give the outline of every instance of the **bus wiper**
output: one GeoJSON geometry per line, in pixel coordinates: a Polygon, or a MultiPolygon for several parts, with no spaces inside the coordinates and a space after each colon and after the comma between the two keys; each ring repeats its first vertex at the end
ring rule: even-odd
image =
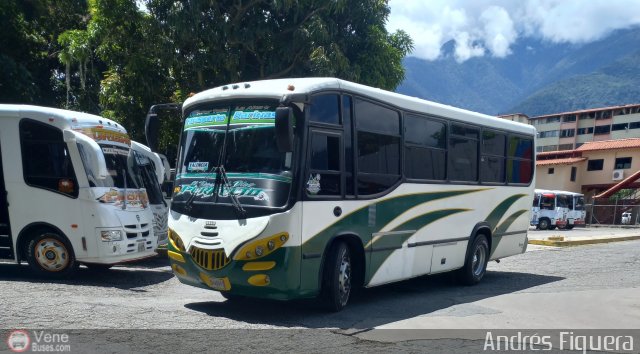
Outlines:
{"type": "Polygon", "coordinates": [[[237,195],[233,193],[231,189],[232,187],[229,181],[225,170],[223,165],[218,167],[219,175],[223,183],[223,186],[227,188],[228,195],[231,200],[234,207],[238,213],[241,219],[246,217],[246,211],[243,207],[237,195]]]}

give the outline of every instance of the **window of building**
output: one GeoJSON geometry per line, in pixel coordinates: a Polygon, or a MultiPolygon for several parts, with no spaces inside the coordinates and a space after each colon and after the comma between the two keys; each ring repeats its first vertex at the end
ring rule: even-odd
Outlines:
{"type": "Polygon", "coordinates": [[[575,129],[564,129],[560,131],[560,137],[571,137],[575,136],[575,129]]]}
{"type": "Polygon", "coordinates": [[[538,137],[540,138],[557,137],[559,136],[559,132],[558,130],[554,130],[552,131],[544,131],[538,132],[538,137]]]}
{"type": "Polygon", "coordinates": [[[593,127],[589,127],[587,128],[580,128],[577,130],[577,134],[579,135],[592,134],[594,130],[594,128],[593,127]]]}
{"type": "Polygon", "coordinates": [[[446,123],[413,115],[407,115],[404,119],[405,141],[405,173],[408,178],[436,180],[442,180],[446,179],[446,123]]]}
{"type": "Polygon", "coordinates": [[[563,116],[563,122],[572,122],[576,121],[576,115],[574,114],[569,114],[571,115],[567,115],[563,116]]]}
{"type": "Polygon", "coordinates": [[[572,150],[573,148],[573,144],[571,143],[567,144],[562,144],[558,145],[558,150],[562,151],[563,150],[572,150]]]}
{"type": "Polygon", "coordinates": [[[548,174],[554,174],[554,168],[548,168],[548,174]]]}
{"type": "Polygon", "coordinates": [[[63,139],[62,130],[40,122],[24,118],[20,123],[20,131],[23,171],[23,176],[26,184],[38,188],[42,188],[73,197],[78,197],[78,184],[67,146],[63,139]]]}
{"type": "Polygon", "coordinates": [[[614,124],[611,126],[611,130],[613,131],[617,131],[624,130],[628,129],[628,123],[617,123],[619,124],[614,124]]]}
{"type": "Polygon", "coordinates": [[[604,160],[602,159],[596,159],[594,160],[589,160],[587,164],[587,171],[592,171],[603,170],[603,164],[604,160]]]}
{"type": "Polygon", "coordinates": [[[611,126],[607,125],[603,125],[605,126],[596,126],[594,130],[594,135],[598,135],[609,134],[610,132],[611,126]]]}
{"type": "Polygon", "coordinates": [[[627,169],[631,168],[632,157],[623,157],[621,158],[616,158],[615,161],[615,169],[627,169]]]}
{"type": "Polygon", "coordinates": [[[341,124],[339,110],[340,100],[340,96],[336,94],[320,94],[312,97],[311,103],[309,106],[309,116],[311,121],[332,124],[341,124]]]}
{"type": "Polygon", "coordinates": [[[629,129],[636,129],[640,128],[640,122],[633,122],[629,123],[629,129]]]}
{"type": "Polygon", "coordinates": [[[546,123],[551,123],[560,122],[560,116],[552,116],[554,117],[550,117],[546,119],[546,123]]]}
{"type": "Polygon", "coordinates": [[[400,179],[400,117],[399,113],[383,106],[359,99],[354,99],[354,107],[357,130],[357,158],[358,164],[357,187],[358,195],[371,195],[383,192],[397,183],[400,179]]]}
{"type": "Polygon", "coordinates": [[[570,180],[571,182],[575,182],[576,180],[577,171],[577,167],[573,166],[572,168],[571,166],[571,171],[570,180]]]}

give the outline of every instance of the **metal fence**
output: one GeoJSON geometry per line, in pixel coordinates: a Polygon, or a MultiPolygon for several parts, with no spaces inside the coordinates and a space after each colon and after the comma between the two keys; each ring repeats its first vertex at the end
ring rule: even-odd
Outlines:
{"type": "Polygon", "coordinates": [[[634,199],[618,199],[603,198],[599,199],[594,199],[591,204],[585,205],[587,213],[586,214],[586,221],[587,225],[640,225],[640,200],[634,199]]]}

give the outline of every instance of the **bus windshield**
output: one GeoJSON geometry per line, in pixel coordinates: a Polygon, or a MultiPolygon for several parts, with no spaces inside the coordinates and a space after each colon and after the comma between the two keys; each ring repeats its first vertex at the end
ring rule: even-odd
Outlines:
{"type": "Polygon", "coordinates": [[[91,165],[88,160],[92,158],[90,154],[86,153],[81,145],[78,146],[85,170],[91,187],[102,187],[129,188],[138,189],[144,187],[140,178],[139,167],[131,149],[114,145],[100,144],[105,160],[108,174],[105,179],[101,179],[97,178],[95,172],[90,169],[91,165]]]}
{"type": "Polygon", "coordinates": [[[155,167],[149,158],[138,153],[134,151],[133,152],[136,158],[136,161],[140,167],[140,177],[148,196],[150,204],[157,205],[164,204],[164,199],[155,171],[155,167]]]}
{"type": "Polygon", "coordinates": [[[181,154],[176,173],[174,200],[173,205],[207,203],[232,204],[229,193],[233,193],[242,205],[253,207],[283,207],[288,199],[291,182],[291,153],[278,152],[275,133],[275,110],[277,103],[268,104],[232,105],[200,107],[186,114],[180,148],[181,154]],[[224,183],[225,178],[229,183],[224,183]]]}

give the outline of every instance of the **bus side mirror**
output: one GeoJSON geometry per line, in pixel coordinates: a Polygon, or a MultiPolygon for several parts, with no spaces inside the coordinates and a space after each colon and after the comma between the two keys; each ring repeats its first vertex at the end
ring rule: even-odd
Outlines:
{"type": "Polygon", "coordinates": [[[275,118],[275,129],[277,145],[280,152],[289,152],[293,151],[294,129],[294,125],[295,119],[291,107],[276,107],[275,118]]]}
{"type": "Polygon", "coordinates": [[[107,178],[108,173],[105,158],[101,148],[96,141],[81,133],[67,129],[63,131],[63,139],[68,144],[77,144],[81,146],[84,154],[88,154],[89,156],[83,156],[83,162],[89,164],[89,168],[96,174],[95,177],[102,180],[107,178]]]}
{"type": "Polygon", "coordinates": [[[145,134],[147,142],[147,146],[153,151],[157,151],[158,147],[159,135],[160,122],[158,116],[155,111],[152,107],[146,117],[145,124],[145,134]]]}

